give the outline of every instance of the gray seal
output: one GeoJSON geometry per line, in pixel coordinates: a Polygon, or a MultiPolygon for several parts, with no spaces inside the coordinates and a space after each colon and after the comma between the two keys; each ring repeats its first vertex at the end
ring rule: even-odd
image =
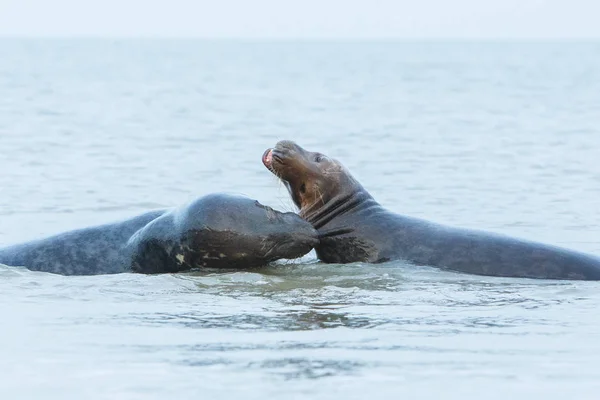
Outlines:
{"type": "Polygon", "coordinates": [[[263,155],[263,164],[285,183],[293,200],[300,210],[299,215],[318,229],[347,229],[346,233],[321,240],[315,249],[320,260],[327,263],[347,263],[361,261],[371,263],[399,260],[418,265],[426,265],[466,273],[491,276],[581,280],[600,280],[600,258],[590,255],[558,247],[483,231],[457,228],[397,214],[387,210],[374,199],[340,162],[317,152],[311,152],[290,141],[280,141],[273,149],[267,149],[263,155]]]}
{"type": "MultiPolygon", "coordinates": [[[[200,268],[216,268],[241,269],[257,267],[279,259],[294,259],[307,254],[319,241],[319,234],[311,225],[294,213],[277,211],[250,198],[217,193],[202,197],[175,209],[152,211],[124,221],[71,231],[46,238],[0,249],[0,263],[11,266],[23,266],[31,270],[67,275],[89,275],[134,272],[150,274],[180,272],[200,268]]],[[[336,234],[329,232],[322,236],[327,237],[336,234]]]]}

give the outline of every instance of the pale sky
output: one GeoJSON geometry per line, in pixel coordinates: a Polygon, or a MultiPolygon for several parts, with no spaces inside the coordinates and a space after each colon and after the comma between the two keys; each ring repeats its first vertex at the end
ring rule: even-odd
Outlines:
{"type": "Polygon", "coordinates": [[[0,36],[100,36],[123,37],[127,36],[269,38],[517,38],[600,38],[600,0],[0,0],[0,36]]]}

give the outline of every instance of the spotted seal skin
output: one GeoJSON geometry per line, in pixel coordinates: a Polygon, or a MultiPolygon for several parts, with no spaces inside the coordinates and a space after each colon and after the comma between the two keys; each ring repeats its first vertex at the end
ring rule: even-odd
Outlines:
{"type": "Polygon", "coordinates": [[[133,254],[132,248],[126,244],[131,236],[148,223],[166,212],[166,210],[156,210],[123,221],[75,230],[66,232],[49,237],[0,249],[0,263],[11,266],[24,266],[31,270],[47,272],[65,275],[88,275],[121,273],[129,271],[133,254]]]}
{"type": "Polygon", "coordinates": [[[359,261],[373,263],[395,260],[403,260],[413,264],[431,266],[466,273],[489,276],[579,280],[600,280],[600,258],[590,255],[562,248],[488,232],[447,226],[390,212],[380,205],[340,162],[320,153],[307,151],[292,141],[281,141],[273,148],[266,151],[263,156],[264,165],[285,183],[295,204],[300,208],[300,215],[318,230],[327,229],[352,228],[350,233],[322,239],[315,249],[320,260],[329,263],[347,263],[359,261]]]}
{"type": "Polygon", "coordinates": [[[250,268],[263,265],[282,258],[291,259],[300,257],[308,253],[319,242],[319,234],[311,225],[294,213],[282,213],[249,198],[222,194],[210,194],[175,209],[154,211],[120,222],[67,232],[47,238],[0,249],[0,263],[12,266],[23,266],[29,269],[65,275],[87,275],[135,272],[151,274],[187,271],[196,268],[250,268]]]}

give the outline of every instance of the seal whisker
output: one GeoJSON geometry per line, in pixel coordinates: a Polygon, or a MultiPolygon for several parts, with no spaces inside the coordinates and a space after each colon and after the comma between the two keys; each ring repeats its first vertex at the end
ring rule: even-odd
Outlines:
{"type": "MultiPolygon", "coordinates": [[[[319,187],[317,185],[316,189],[316,193],[318,193],[318,195],[321,201],[321,205],[325,203],[322,192],[321,191],[319,187]]],[[[316,202],[316,199],[315,200],[316,202]]]]}

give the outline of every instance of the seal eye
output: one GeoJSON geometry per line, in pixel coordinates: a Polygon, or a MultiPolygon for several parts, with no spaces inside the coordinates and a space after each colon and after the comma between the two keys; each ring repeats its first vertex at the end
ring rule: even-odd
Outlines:
{"type": "Polygon", "coordinates": [[[300,186],[300,191],[301,193],[305,193],[306,191],[306,187],[304,183],[300,186]]]}
{"type": "Polygon", "coordinates": [[[316,161],[317,163],[322,161],[324,157],[322,156],[324,155],[318,154],[317,154],[314,159],[315,163],[316,161]]]}

